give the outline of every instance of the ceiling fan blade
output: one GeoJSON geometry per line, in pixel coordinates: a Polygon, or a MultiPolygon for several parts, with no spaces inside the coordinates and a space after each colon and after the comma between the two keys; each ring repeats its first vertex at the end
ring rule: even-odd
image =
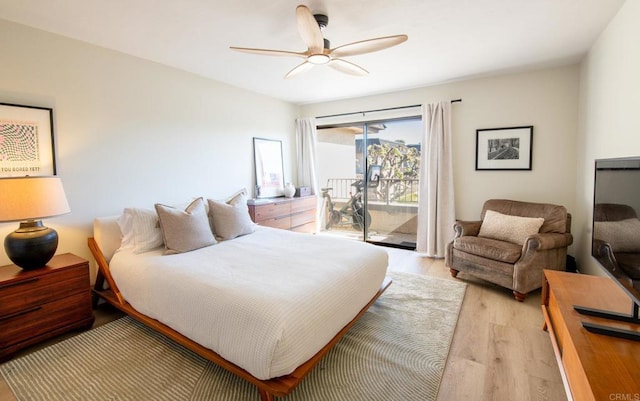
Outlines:
{"type": "Polygon", "coordinates": [[[363,68],[355,64],[345,60],[339,59],[333,59],[328,65],[333,68],[341,72],[352,75],[359,76],[363,76],[369,74],[369,72],[363,68]]]}
{"type": "Polygon", "coordinates": [[[284,79],[289,79],[311,69],[311,68],[315,65],[307,61],[304,62],[298,65],[291,70],[285,75],[284,79]]]}
{"type": "Polygon", "coordinates": [[[293,56],[297,57],[306,58],[306,53],[286,51],[280,50],[260,49],[252,48],[246,48],[230,46],[230,49],[233,50],[247,53],[264,55],[273,56],[293,56]]]}
{"type": "Polygon", "coordinates": [[[343,57],[359,55],[373,52],[385,49],[402,43],[408,39],[408,35],[397,35],[366,40],[355,42],[337,47],[330,51],[330,55],[333,57],[343,57]]]}
{"type": "Polygon", "coordinates": [[[296,9],[296,13],[298,28],[301,36],[308,48],[310,53],[313,54],[322,53],[324,48],[324,40],[319,25],[311,12],[305,5],[299,5],[296,9]]]}

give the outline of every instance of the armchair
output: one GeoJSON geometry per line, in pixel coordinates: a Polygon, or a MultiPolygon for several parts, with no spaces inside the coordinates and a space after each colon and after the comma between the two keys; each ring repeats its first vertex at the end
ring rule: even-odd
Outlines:
{"type": "Polygon", "coordinates": [[[461,271],[512,290],[515,298],[522,303],[528,293],[542,286],[543,269],[565,270],[567,249],[574,239],[570,231],[571,216],[563,206],[547,204],[498,199],[485,201],[479,221],[459,221],[454,224],[454,239],[447,246],[445,257],[445,265],[450,268],[451,275],[455,277],[461,271]]]}

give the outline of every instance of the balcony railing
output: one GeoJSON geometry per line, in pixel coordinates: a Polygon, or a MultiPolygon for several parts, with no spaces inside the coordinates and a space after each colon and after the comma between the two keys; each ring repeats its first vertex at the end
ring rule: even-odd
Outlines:
{"type": "MultiPolygon", "coordinates": [[[[419,179],[404,179],[400,180],[396,179],[381,178],[379,185],[375,188],[368,188],[367,196],[369,202],[388,205],[395,204],[412,205],[417,206],[418,202],[419,179]]],[[[326,187],[332,188],[329,193],[334,202],[341,202],[346,201],[358,190],[352,184],[356,182],[359,178],[329,178],[326,187]]]]}

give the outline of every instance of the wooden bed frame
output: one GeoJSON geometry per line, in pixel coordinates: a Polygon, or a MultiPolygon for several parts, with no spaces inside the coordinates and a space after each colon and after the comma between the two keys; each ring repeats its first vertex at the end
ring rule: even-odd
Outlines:
{"type": "Polygon", "coordinates": [[[288,395],[347,332],[390,285],[392,281],[387,277],[383,282],[380,289],[358,314],[355,318],[337,333],[335,337],[311,358],[294,370],[291,374],[266,380],[258,379],[240,367],[228,361],[215,352],[193,341],[167,326],[139,312],[123,299],[111,275],[108,263],[94,238],[88,238],[88,244],[98,266],[98,272],[93,291],[94,296],[93,300],[94,308],[98,303],[100,297],[110,304],[149,327],[205,358],[256,386],[260,397],[260,401],[273,401],[275,397],[282,397],[288,395]],[[108,289],[104,288],[105,280],[108,285],[108,289]]]}

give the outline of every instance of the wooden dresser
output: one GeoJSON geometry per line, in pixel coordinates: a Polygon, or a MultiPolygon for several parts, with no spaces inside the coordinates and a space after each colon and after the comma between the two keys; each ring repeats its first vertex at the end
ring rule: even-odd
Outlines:
{"type": "Polygon", "coordinates": [[[316,229],[316,220],[317,196],[304,196],[306,197],[282,198],[276,198],[265,200],[249,200],[248,206],[251,219],[256,223],[260,225],[289,230],[300,232],[315,233],[316,229]]]}
{"type": "Polygon", "coordinates": [[[94,319],[91,302],[91,294],[88,261],[72,254],[55,255],[45,267],[33,270],[23,270],[15,265],[0,266],[0,361],[7,360],[16,352],[25,347],[74,329],[86,329],[92,326],[94,319]]]}
{"type": "Polygon", "coordinates": [[[640,400],[640,342],[591,333],[582,327],[581,321],[610,325],[630,330],[639,330],[637,325],[582,315],[573,310],[573,305],[577,305],[630,314],[632,304],[630,299],[619,286],[609,278],[555,271],[544,270],[542,297],[542,309],[545,321],[544,326],[549,332],[569,401],[640,400]]]}

